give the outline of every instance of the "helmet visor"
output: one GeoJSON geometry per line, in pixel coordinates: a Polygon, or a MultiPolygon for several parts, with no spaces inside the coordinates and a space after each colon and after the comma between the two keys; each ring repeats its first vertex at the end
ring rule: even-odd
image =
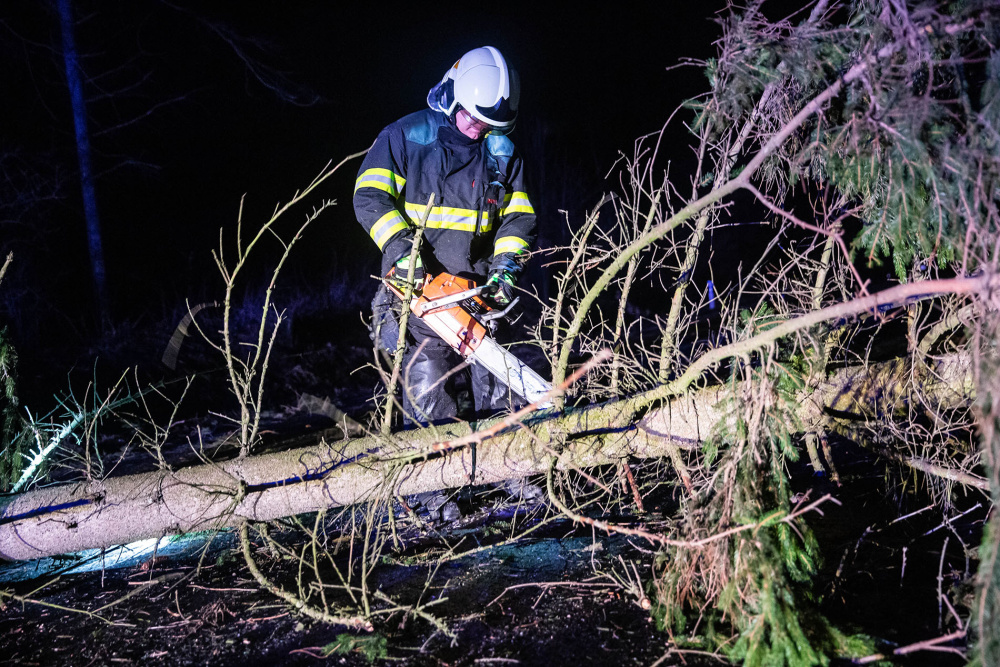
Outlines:
{"type": "Polygon", "coordinates": [[[502,97],[495,105],[488,107],[475,105],[476,115],[484,119],[492,125],[500,127],[505,127],[511,125],[516,118],[517,114],[516,109],[512,108],[509,97],[502,97]]]}

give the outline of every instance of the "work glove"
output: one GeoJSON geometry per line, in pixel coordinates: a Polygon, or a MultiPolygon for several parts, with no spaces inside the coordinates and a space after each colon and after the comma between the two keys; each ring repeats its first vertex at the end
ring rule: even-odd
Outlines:
{"type": "Polygon", "coordinates": [[[411,277],[415,291],[422,289],[426,276],[423,264],[419,254],[414,255],[407,254],[395,262],[393,268],[388,277],[392,281],[403,290],[411,277]]]}
{"type": "Polygon", "coordinates": [[[493,287],[493,292],[490,298],[497,307],[506,308],[515,297],[514,292],[514,285],[520,272],[522,265],[519,257],[513,253],[502,253],[495,256],[491,262],[488,273],[487,286],[493,287]]]}
{"type": "Polygon", "coordinates": [[[492,290],[489,297],[495,305],[502,309],[507,307],[515,298],[514,291],[515,276],[508,271],[500,270],[491,273],[486,283],[492,290]]]}

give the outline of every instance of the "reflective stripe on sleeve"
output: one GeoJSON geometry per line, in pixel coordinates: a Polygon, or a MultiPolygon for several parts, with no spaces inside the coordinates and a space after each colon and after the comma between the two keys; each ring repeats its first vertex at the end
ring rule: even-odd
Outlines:
{"type": "Polygon", "coordinates": [[[494,256],[505,253],[510,253],[521,254],[528,251],[528,243],[520,238],[512,236],[507,236],[496,239],[494,246],[494,256]]]}
{"type": "Polygon", "coordinates": [[[408,228],[409,226],[400,213],[394,209],[381,217],[372,227],[369,233],[372,238],[378,246],[380,250],[384,250],[385,243],[395,234],[408,228]]]}
{"type": "Polygon", "coordinates": [[[517,212],[534,214],[534,210],[526,193],[520,191],[516,191],[511,194],[506,195],[504,199],[504,203],[500,210],[501,216],[517,212]]]}
{"type": "Polygon", "coordinates": [[[379,168],[373,168],[364,171],[357,179],[354,192],[363,187],[372,187],[386,192],[393,197],[397,197],[405,184],[406,179],[399,175],[387,169],[379,168]]]}

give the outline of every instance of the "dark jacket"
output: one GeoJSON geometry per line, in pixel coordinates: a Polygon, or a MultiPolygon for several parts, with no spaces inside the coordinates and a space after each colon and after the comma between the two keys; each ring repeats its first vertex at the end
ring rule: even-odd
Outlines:
{"type": "Polygon", "coordinates": [[[386,127],[377,138],[360,169],[353,200],[357,218],[384,254],[383,272],[410,251],[415,225],[422,218],[430,193],[436,196],[425,230],[421,256],[429,273],[447,272],[481,281],[493,261],[500,256],[513,257],[529,252],[536,239],[536,217],[523,185],[522,163],[508,137],[492,134],[476,142],[462,135],[444,114],[427,109],[407,116],[386,127]]]}

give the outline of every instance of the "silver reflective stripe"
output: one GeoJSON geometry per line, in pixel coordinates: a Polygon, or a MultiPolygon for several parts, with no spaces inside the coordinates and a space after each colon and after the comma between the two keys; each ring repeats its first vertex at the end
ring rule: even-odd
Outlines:
{"type": "MultiPolygon", "coordinates": [[[[490,338],[486,338],[475,350],[471,356],[472,360],[482,366],[502,382],[515,393],[531,403],[537,402],[553,389],[551,384],[544,380],[534,371],[490,338]]],[[[552,403],[547,400],[540,407],[551,407],[552,403]]]]}

